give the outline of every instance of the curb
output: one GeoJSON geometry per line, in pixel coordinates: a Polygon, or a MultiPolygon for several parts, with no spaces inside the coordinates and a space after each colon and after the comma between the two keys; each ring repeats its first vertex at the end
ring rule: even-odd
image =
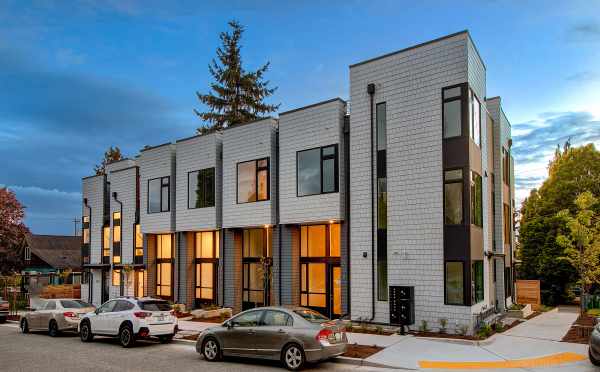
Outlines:
{"type": "Polygon", "coordinates": [[[364,359],[339,356],[340,357],[333,358],[328,360],[329,362],[359,366],[368,367],[381,368],[403,370],[408,370],[415,371],[418,369],[403,367],[389,365],[368,361],[364,359]]]}

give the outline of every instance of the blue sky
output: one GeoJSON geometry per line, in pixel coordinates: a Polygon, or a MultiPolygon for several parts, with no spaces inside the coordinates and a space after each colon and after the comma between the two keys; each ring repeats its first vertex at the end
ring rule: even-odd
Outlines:
{"type": "Polygon", "coordinates": [[[251,69],[269,60],[272,66],[266,78],[279,88],[272,100],[286,110],[337,96],[348,98],[348,65],[353,63],[468,28],[486,64],[488,96],[502,95],[505,112],[513,126],[519,201],[543,179],[548,161],[556,145],[571,137],[573,144],[593,142],[600,147],[600,1],[426,1],[422,2],[396,1],[225,1],[207,5],[197,1],[50,1],[2,0],[0,4],[0,182],[12,189],[26,206],[26,222],[34,233],[73,234],[73,219],[81,214],[81,177],[89,175],[107,147],[118,144],[126,155],[135,155],[145,144],[157,144],[192,135],[200,124],[192,109],[202,109],[194,92],[206,91],[210,78],[207,67],[219,42],[218,35],[234,17],[247,27],[242,51],[245,64],[251,69]]]}

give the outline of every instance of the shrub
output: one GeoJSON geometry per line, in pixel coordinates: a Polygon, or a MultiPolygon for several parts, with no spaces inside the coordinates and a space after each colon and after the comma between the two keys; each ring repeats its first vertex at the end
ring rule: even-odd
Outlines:
{"type": "Polygon", "coordinates": [[[440,318],[439,321],[440,327],[439,331],[441,332],[439,333],[446,333],[447,327],[448,319],[444,318],[440,318]]]}
{"type": "Polygon", "coordinates": [[[348,332],[352,332],[354,327],[352,322],[348,322],[345,326],[345,330],[348,332]]]}
{"type": "Polygon", "coordinates": [[[419,326],[419,331],[423,332],[427,332],[429,330],[428,327],[428,322],[426,320],[422,320],[421,323],[420,328],[419,326]]]}
{"type": "Polygon", "coordinates": [[[376,333],[380,335],[383,335],[384,333],[384,328],[381,326],[377,326],[376,329],[376,333]]]}
{"type": "Polygon", "coordinates": [[[600,317],[600,309],[596,308],[597,309],[589,309],[587,312],[588,315],[594,317],[600,317]]]}
{"type": "Polygon", "coordinates": [[[493,332],[493,331],[490,325],[486,324],[480,327],[480,328],[477,332],[477,336],[484,339],[490,336],[493,332]]]}

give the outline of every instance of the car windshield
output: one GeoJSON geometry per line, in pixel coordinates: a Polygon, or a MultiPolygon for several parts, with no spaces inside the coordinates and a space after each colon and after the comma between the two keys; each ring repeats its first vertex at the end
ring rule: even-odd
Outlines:
{"type": "Polygon", "coordinates": [[[61,300],[60,302],[63,308],[82,308],[93,307],[92,305],[83,301],[77,300],[61,300]]]}
{"type": "Polygon", "coordinates": [[[294,312],[310,322],[317,323],[322,323],[328,321],[329,321],[329,319],[321,314],[315,311],[308,309],[299,309],[294,311],[294,312]]]}
{"type": "Polygon", "coordinates": [[[140,308],[143,310],[150,311],[170,311],[171,307],[167,301],[139,301],[138,303],[140,308]]]}

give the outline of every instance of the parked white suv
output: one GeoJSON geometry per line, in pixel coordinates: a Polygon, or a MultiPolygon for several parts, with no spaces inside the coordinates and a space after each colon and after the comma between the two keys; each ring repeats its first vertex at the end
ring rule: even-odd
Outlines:
{"type": "Polygon", "coordinates": [[[93,312],[88,313],[81,317],[78,328],[81,340],[90,343],[95,335],[118,337],[120,344],[124,347],[132,347],[138,338],[156,337],[163,343],[170,342],[177,331],[177,320],[168,302],[164,300],[152,298],[138,298],[124,297],[110,300],[104,303],[93,312]]]}

